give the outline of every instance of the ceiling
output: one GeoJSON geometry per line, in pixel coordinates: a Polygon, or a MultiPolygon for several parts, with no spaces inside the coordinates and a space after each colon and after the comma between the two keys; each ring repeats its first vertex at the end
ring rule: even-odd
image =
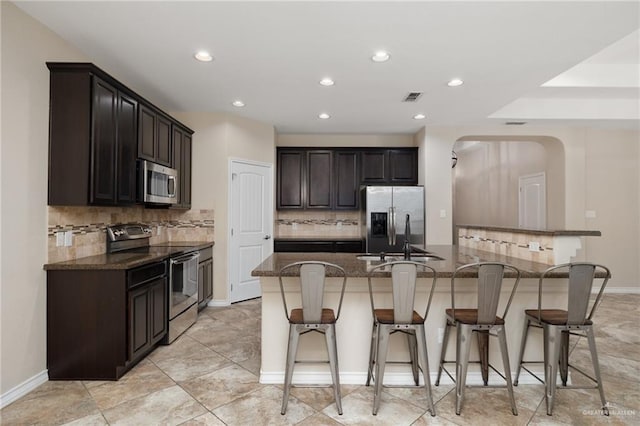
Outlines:
{"type": "Polygon", "coordinates": [[[165,110],[227,112],[274,125],[278,133],[413,133],[425,126],[503,124],[508,121],[524,121],[528,123],[581,124],[627,128],[640,128],[639,2],[557,2],[549,1],[527,2],[429,2],[268,2],[165,1],[161,2],[29,1],[15,4],[81,50],[93,62],[165,110]],[[389,62],[373,63],[371,55],[382,48],[390,53],[389,62]],[[208,50],[215,60],[204,63],[193,59],[195,51],[208,50]],[[413,91],[424,92],[416,103],[401,102],[405,96],[413,91]],[[446,83],[454,77],[465,80],[461,87],[448,87],[446,83]],[[318,83],[324,77],[332,77],[336,84],[326,88],[318,83]],[[246,104],[242,109],[231,105],[239,98],[246,104]],[[327,120],[317,118],[322,111],[332,115],[327,120]],[[427,116],[422,120],[412,119],[417,112],[427,116]]]}

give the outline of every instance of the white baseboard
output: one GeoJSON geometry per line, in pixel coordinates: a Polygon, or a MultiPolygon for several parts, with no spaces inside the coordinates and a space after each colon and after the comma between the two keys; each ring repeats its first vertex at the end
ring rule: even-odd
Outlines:
{"type": "Polygon", "coordinates": [[[228,301],[230,300],[212,300],[207,303],[207,306],[212,307],[224,307],[229,306],[232,304],[228,301]]]}
{"type": "Polygon", "coordinates": [[[32,391],[44,383],[48,381],[48,370],[43,370],[43,371],[28,379],[22,383],[16,386],[0,396],[0,409],[8,405],[32,391]]]}
{"type": "Polygon", "coordinates": [[[607,286],[605,289],[604,293],[615,294],[640,294],[640,287],[636,286],[622,287],[611,287],[607,286]]]}
{"type": "MultiPolygon", "coordinates": [[[[292,382],[297,385],[331,385],[332,381],[330,373],[328,372],[302,372],[298,373],[294,372],[292,382]]],[[[384,384],[392,386],[414,386],[413,377],[410,372],[386,372],[384,376],[384,384]]],[[[340,383],[343,385],[362,385],[366,384],[367,372],[340,372],[340,383]]],[[[260,376],[260,383],[265,384],[284,384],[284,372],[274,372],[266,373],[261,371],[260,376]]],[[[482,377],[480,372],[468,372],[466,383],[472,386],[483,384],[482,377]]],[[[518,382],[523,385],[540,384],[538,380],[525,371],[523,371],[518,382]]],[[[489,377],[489,384],[503,385],[505,382],[501,377],[494,372],[490,372],[489,377]]],[[[454,383],[443,371],[440,383],[444,385],[454,384],[454,383]]],[[[435,383],[437,372],[431,372],[430,376],[431,384],[435,383]]],[[[420,383],[424,384],[422,377],[420,373],[420,383]]],[[[511,376],[515,378],[515,371],[511,376]]]]}

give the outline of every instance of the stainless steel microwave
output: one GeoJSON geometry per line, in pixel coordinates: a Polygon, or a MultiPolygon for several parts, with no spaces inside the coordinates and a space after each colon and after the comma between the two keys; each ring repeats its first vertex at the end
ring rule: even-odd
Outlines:
{"type": "Polygon", "coordinates": [[[178,174],[177,170],[148,161],[144,160],[138,160],[138,200],[147,204],[159,204],[163,205],[176,204],[178,200],[178,174]]]}

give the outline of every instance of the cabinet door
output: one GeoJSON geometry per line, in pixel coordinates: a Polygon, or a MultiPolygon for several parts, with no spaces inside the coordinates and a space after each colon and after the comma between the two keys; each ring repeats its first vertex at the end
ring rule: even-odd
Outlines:
{"type": "Polygon", "coordinates": [[[155,160],[156,154],[155,145],[157,128],[156,121],[156,112],[144,104],[139,104],[139,117],[138,140],[138,157],[153,161],[155,160]]]}
{"type": "Polygon", "coordinates": [[[413,185],[417,184],[418,176],[417,164],[418,162],[416,149],[400,149],[398,150],[389,150],[389,183],[393,184],[408,185],[413,185]]]}
{"type": "Polygon", "coordinates": [[[123,93],[119,93],[118,100],[117,154],[116,170],[117,178],[117,201],[118,205],[135,203],[136,191],[136,165],[137,133],[137,101],[123,93]]]}
{"type": "Polygon", "coordinates": [[[156,148],[155,155],[155,161],[160,164],[171,167],[171,157],[172,153],[171,146],[171,121],[166,117],[158,113],[157,118],[157,136],[155,148],[156,148]]]}
{"type": "Polygon", "coordinates": [[[306,208],[313,209],[330,209],[332,206],[332,182],[333,178],[332,163],[332,151],[328,150],[310,150],[307,152],[306,171],[306,208]]]}
{"type": "Polygon", "coordinates": [[[277,156],[277,209],[301,209],[304,207],[303,202],[304,181],[303,176],[305,152],[302,150],[280,150],[277,156]]]}
{"type": "Polygon", "coordinates": [[[204,287],[205,289],[205,262],[203,262],[198,264],[198,303],[199,305],[203,302],[205,298],[204,294],[205,292],[204,287]]]}
{"type": "Polygon", "coordinates": [[[149,318],[150,312],[149,293],[147,285],[130,291],[128,296],[129,308],[129,360],[134,360],[143,353],[151,344],[150,337],[151,333],[149,328],[150,324],[149,318]]]}
{"type": "Polygon", "coordinates": [[[182,130],[177,127],[174,127],[173,132],[173,154],[172,163],[171,167],[176,169],[178,172],[177,199],[177,203],[174,207],[178,208],[182,206],[183,188],[183,180],[182,176],[183,164],[183,143],[182,145],[183,134],[182,130]]]}
{"type": "Polygon", "coordinates": [[[163,278],[155,281],[149,285],[150,323],[150,344],[153,345],[164,337],[168,330],[168,316],[167,312],[168,308],[167,297],[168,292],[167,287],[167,278],[163,278]]]}
{"type": "Polygon", "coordinates": [[[191,208],[191,196],[192,192],[191,188],[192,182],[192,136],[184,132],[182,140],[182,170],[180,174],[182,178],[182,183],[180,184],[182,191],[181,200],[181,204],[184,208],[189,209],[191,208]]]}
{"type": "MultiPolygon", "coordinates": [[[[94,78],[93,89],[92,135],[91,142],[92,169],[90,174],[91,186],[91,193],[90,202],[97,204],[115,204],[116,200],[115,190],[116,174],[116,150],[117,90],[98,78],[94,78]]],[[[74,167],[70,163],[68,167],[74,167]]]]}
{"type": "Polygon", "coordinates": [[[359,160],[359,153],[354,151],[336,151],[334,155],[335,184],[334,205],[335,209],[357,210],[359,206],[359,189],[360,183],[359,160]]]}
{"type": "Polygon", "coordinates": [[[205,263],[205,270],[204,300],[208,301],[212,300],[213,294],[213,259],[210,260],[205,263]]]}
{"type": "Polygon", "coordinates": [[[368,150],[362,152],[362,184],[374,184],[387,183],[387,172],[388,152],[385,150],[368,150]]]}

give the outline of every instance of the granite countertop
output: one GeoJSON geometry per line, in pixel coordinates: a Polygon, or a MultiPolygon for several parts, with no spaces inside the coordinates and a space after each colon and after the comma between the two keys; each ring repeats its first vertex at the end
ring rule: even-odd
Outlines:
{"type": "Polygon", "coordinates": [[[134,268],[145,264],[163,260],[173,255],[174,256],[185,252],[204,249],[214,245],[214,241],[185,241],[183,242],[168,242],[149,246],[148,250],[144,248],[110,254],[107,253],[60,262],[47,264],[43,265],[45,270],[124,270],[134,268]]]}
{"type": "MultiPolygon", "coordinates": [[[[426,245],[426,251],[445,259],[441,260],[428,261],[427,265],[434,268],[438,277],[450,278],[456,268],[465,264],[486,261],[496,261],[510,264],[520,269],[522,278],[539,278],[542,272],[549,268],[549,265],[465,247],[453,245],[426,245]]],[[[369,268],[381,263],[377,261],[365,261],[357,259],[358,254],[342,253],[274,253],[251,272],[253,276],[276,277],[283,266],[297,261],[314,260],[333,263],[344,268],[348,277],[367,277],[369,268]]],[[[477,272],[470,270],[458,277],[477,277],[477,272]]],[[[429,272],[419,272],[417,276],[424,277],[431,276],[429,272]]],[[[566,277],[567,273],[558,273],[549,277],[566,277]]],[[[296,272],[292,271],[288,275],[295,276],[296,272]]],[[[513,276],[506,271],[505,276],[513,276]]],[[[326,274],[330,276],[330,269],[326,274]]],[[[387,272],[382,276],[390,274],[387,272]]]]}
{"type": "Polygon", "coordinates": [[[536,235],[563,236],[601,236],[601,232],[594,230],[552,230],[530,229],[515,227],[505,227],[486,225],[457,225],[458,228],[476,229],[481,230],[503,232],[520,233],[524,233],[536,235]]]}

